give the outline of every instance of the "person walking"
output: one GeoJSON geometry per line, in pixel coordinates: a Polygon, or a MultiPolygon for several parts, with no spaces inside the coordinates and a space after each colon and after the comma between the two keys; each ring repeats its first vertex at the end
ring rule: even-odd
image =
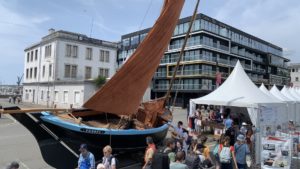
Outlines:
{"type": "Polygon", "coordinates": [[[116,169],[116,159],[112,154],[112,150],[111,146],[108,145],[103,148],[103,153],[104,155],[102,159],[102,163],[105,167],[105,169],[116,169]]]}
{"type": "Polygon", "coordinates": [[[239,136],[238,134],[237,141],[234,146],[234,150],[236,154],[236,158],[238,169],[246,169],[246,157],[249,153],[250,154],[249,148],[248,147],[246,143],[245,145],[245,136],[241,134],[239,136]]]}
{"type": "Polygon", "coordinates": [[[166,141],[166,147],[163,152],[163,153],[167,153],[168,155],[169,161],[171,162],[175,162],[175,157],[176,155],[174,151],[175,151],[175,143],[174,139],[170,138],[169,137],[166,141]]]}
{"type": "Polygon", "coordinates": [[[184,159],[184,152],[180,151],[181,152],[177,152],[176,155],[176,161],[171,163],[170,165],[170,169],[189,169],[187,165],[183,163],[184,159]]]}
{"type": "Polygon", "coordinates": [[[224,144],[220,144],[219,155],[221,165],[221,169],[233,169],[232,161],[233,163],[234,161],[234,166],[238,169],[237,165],[236,160],[234,149],[234,147],[232,146],[230,146],[230,139],[227,135],[224,139],[224,144]]]}
{"type": "Polygon", "coordinates": [[[221,169],[221,165],[220,161],[219,154],[218,154],[220,150],[220,147],[223,143],[224,145],[224,134],[222,134],[219,139],[217,145],[216,143],[215,147],[213,151],[213,154],[215,158],[216,162],[216,169],[221,169]]]}
{"type": "Polygon", "coordinates": [[[88,150],[87,144],[81,144],[80,147],[79,152],[80,150],[80,154],[78,162],[78,168],[81,169],[95,169],[95,160],[94,155],[90,152],[88,150]]]}
{"type": "Polygon", "coordinates": [[[144,169],[152,169],[151,163],[152,163],[153,156],[156,151],[156,147],[153,141],[152,137],[148,136],[147,138],[146,136],[146,142],[148,146],[145,153],[144,159],[145,163],[143,167],[141,168],[144,169]]]}

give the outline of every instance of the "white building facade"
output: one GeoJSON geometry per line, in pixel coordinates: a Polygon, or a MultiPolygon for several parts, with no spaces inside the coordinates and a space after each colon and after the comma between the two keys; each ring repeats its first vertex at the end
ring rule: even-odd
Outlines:
{"type": "Polygon", "coordinates": [[[55,31],[54,29],[50,29],[48,35],[42,38],[41,42],[33,45],[25,49],[24,75],[23,102],[28,102],[36,104],[46,105],[50,107],[57,105],[57,107],[66,108],[71,106],[75,107],[79,107],[97,91],[93,80],[99,76],[110,78],[112,77],[116,70],[117,43],[109,42],[96,39],[90,38],[85,35],[64,31],[55,31]]]}
{"type": "Polygon", "coordinates": [[[293,87],[297,87],[300,88],[300,63],[292,63],[289,65],[290,73],[291,82],[293,86],[293,87]]]}

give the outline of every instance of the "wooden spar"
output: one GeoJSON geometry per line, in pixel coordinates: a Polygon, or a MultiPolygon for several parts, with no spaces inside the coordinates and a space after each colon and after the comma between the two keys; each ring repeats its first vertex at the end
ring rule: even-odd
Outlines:
{"type": "Polygon", "coordinates": [[[72,109],[66,109],[50,108],[31,108],[33,109],[28,109],[12,110],[8,110],[0,109],[0,113],[3,114],[7,114],[22,113],[29,113],[40,112],[45,111],[60,112],[71,112],[72,109]]]}

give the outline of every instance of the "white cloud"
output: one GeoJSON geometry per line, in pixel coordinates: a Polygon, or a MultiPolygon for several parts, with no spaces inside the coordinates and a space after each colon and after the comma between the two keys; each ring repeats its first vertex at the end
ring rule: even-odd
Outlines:
{"type": "Polygon", "coordinates": [[[217,13],[214,17],[221,21],[233,26],[246,32],[269,42],[293,52],[290,52],[291,56],[287,56],[294,62],[300,62],[299,54],[300,56],[300,50],[298,46],[298,42],[300,38],[299,29],[300,31],[300,24],[299,20],[300,14],[300,1],[294,0],[289,1],[275,0],[254,0],[250,1],[232,0],[228,0],[224,5],[217,13]]]}
{"type": "Polygon", "coordinates": [[[7,7],[0,3],[0,37],[1,35],[0,42],[0,57],[2,61],[0,63],[1,70],[0,73],[1,81],[5,80],[7,84],[8,83],[15,83],[15,78],[23,73],[24,53],[24,49],[32,43],[38,41],[35,39],[40,39],[40,35],[44,32],[39,28],[39,24],[43,24],[45,22],[50,20],[52,18],[45,16],[39,16],[31,17],[23,15],[7,7]]]}

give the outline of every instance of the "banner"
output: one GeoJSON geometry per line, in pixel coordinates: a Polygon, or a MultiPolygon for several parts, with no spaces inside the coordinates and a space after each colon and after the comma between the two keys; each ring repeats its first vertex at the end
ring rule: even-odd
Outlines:
{"type": "Polygon", "coordinates": [[[291,164],[291,139],[288,137],[280,137],[270,136],[268,137],[264,137],[262,138],[261,157],[261,168],[264,169],[289,169],[291,164]]]}

